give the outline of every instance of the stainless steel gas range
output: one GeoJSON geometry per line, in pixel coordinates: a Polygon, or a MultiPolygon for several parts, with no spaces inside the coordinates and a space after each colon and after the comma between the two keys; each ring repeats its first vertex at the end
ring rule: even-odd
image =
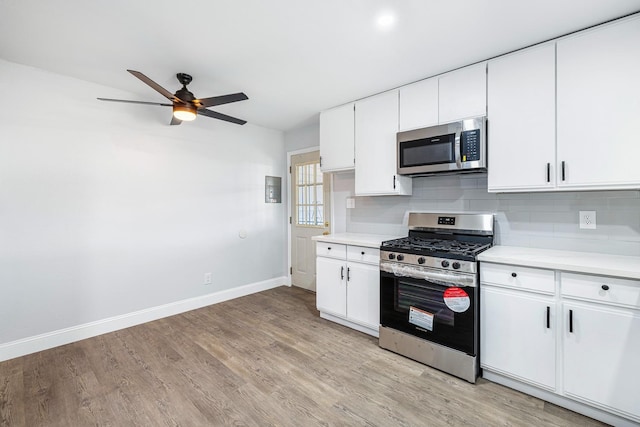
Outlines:
{"type": "Polygon", "coordinates": [[[493,214],[451,214],[410,212],[409,217],[409,233],[408,237],[383,242],[380,249],[380,346],[474,383],[479,374],[479,265],[476,255],[492,246],[493,241],[494,219],[493,214]]]}

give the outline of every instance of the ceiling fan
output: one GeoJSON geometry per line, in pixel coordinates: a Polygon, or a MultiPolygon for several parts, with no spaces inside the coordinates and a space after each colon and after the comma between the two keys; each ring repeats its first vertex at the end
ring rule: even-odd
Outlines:
{"type": "Polygon", "coordinates": [[[126,70],[171,101],[172,103],[163,103],[139,101],[104,98],[97,98],[97,100],[163,106],[168,106],[173,108],[173,114],[170,125],[178,125],[185,121],[191,121],[195,119],[197,114],[241,125],[244,125],[247,121],[206,109],[208,107],[240,101],[249,99],[243,92],[219,96],[204,98],[196,98],[186,87],[192,80],[192,76],[184,73],[178,73],[176,77],[183,87],[174,94],[171,93],[139,71],[126,70]]]}

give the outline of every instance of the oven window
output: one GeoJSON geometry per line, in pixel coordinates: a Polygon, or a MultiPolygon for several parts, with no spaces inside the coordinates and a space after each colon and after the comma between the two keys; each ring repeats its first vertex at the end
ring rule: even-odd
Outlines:
{"type": "Polygon", "coordinates": [[[443,295],[445,288],[441,286],[429,284],[419,284],[398,280],[397,286],[396,305],[396,311],[408,312],[411,307],[415,307],[433,314],[436,322],[450,326],[454,326],[455,313],[446,306],[443,295]]]}

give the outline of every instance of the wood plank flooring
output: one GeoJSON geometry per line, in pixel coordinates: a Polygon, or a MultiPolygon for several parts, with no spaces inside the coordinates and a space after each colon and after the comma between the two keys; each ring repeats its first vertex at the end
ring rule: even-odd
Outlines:
{"type": "Polygon", "coordinates": [[[601,423],[485,380],[473,385],[378,347],[376,339],[320,318],[315,308],[315,294],[298,288],[282,287],[0,363],[0,426],[225,426],[466,426],[597,426],[601,423]]]}

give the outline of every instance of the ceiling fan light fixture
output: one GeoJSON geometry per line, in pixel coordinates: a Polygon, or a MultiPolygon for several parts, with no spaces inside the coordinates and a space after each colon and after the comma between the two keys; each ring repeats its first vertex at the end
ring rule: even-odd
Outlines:
{"type": "Polygon", "coordinates": [[[173,116],[177,119],[183,121],[192,121],[196,119],[197,109],[192,105],[182,105],[178,104],[173,106],[173,116]]]}

